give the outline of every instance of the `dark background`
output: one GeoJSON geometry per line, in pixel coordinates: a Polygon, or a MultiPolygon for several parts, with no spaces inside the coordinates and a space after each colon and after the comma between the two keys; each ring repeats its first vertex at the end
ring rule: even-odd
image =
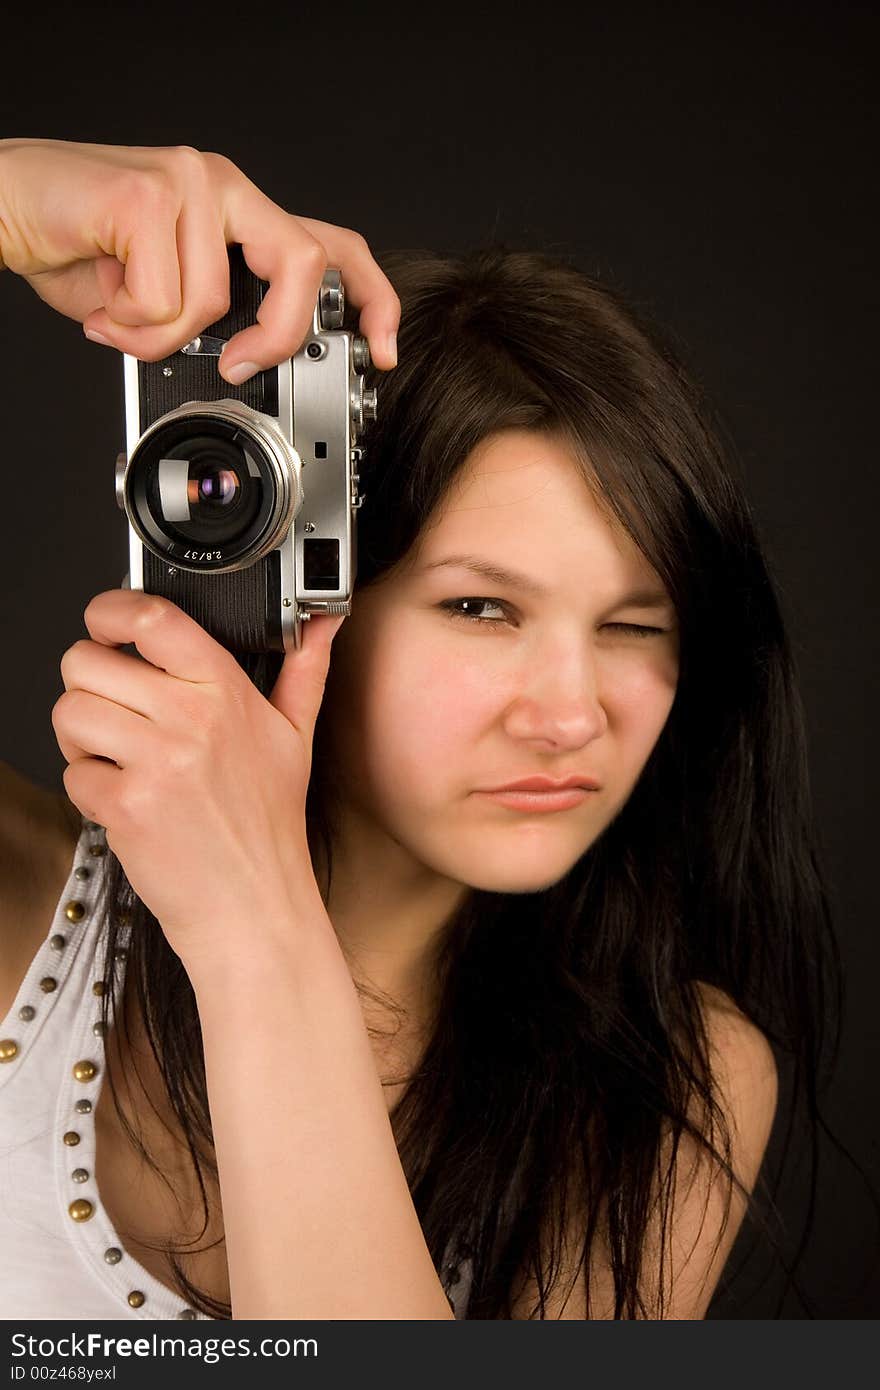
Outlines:
{"type": "MultiPolygon", "coordinates": [[[[188,144],[225,154],[287,210],[359,229],[375,250],[414,244],[455,250],[491,236],[569,254],[670,328],[682,354],[715,401],[735,449],[792,635],[807,709],[814,794],[848,985],[842,1051],[823,1109],[834,1133],[880,1185],[877,999],[876,786],[876,355],[878,288],[873,190],[876,177],[878,23],[869,6],[638,5],[431,8],[403,21],[373,7],[307,4],[186,10],[42,6],[4,23],[0,134],[118,144],[188,144]]],[[[43,785],[61,788],[62,763],[50,722],[64,649],[86,634],[81,613],[93,594],[119,585],[127,568],[126,524],[114,500],[113,461],[124,444],[121,356],[84,340],[80,325],[53,312],[11,273],[0,277],[3,484],[1,757],[43,785]]],[[[823,1144],[815,1231],[799,1276],[817,1316],[866,1319],[880,1314],[876,1216],[862,1180],[827,1140],[823,1144]]],[[[761,1287],[715,1298],[712,1317],[772,1317],[779,1270],[761,1287]]],[[[805,1187],[792,1178],[781,1202],[793,1235],[804,1214],[805,1187]]],[[[782,1316],[805,1316],[791,1295],[782,1316]]]]}

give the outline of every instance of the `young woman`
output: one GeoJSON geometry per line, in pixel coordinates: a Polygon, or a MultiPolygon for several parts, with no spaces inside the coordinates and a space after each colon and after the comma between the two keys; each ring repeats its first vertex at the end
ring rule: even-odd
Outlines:
{"type": "Polygon", "coordinates": [[[5,771],[3,843],[6,852],[0,1113],[4,1192],[0,1230],[15,1317],[703,1318],[755,1193],[777,1106],[776,1050],[803,1067],[812,1123],[824,1021],[840,980],[814,841],[800,704],[781,615],[742,492],[714,437],[705,405],[662,340],[605,288],[544,255],[493,247],[461,257],[396,252],[377,263],[355,233],[283,213],[223,158],[194,151],[0,141],[0,254],[42,297],[120,350],[158,361],[226,311],[226,244],[241,241],[252,270],[272,283],[257,323],[233,339],[219,367],[227,382],[280,361],[302,342],[324,266],[338,265],[379,371],[401,361],[381,382],[381,417],[366,440],[357,589],[348,620],[313,620],[295,655],[231,655],[172,603],[123,588],[98,595],[84,611],[89,637],[66,651],[53,724],[65,762],[64,795],[51,796],[5,771]]]}

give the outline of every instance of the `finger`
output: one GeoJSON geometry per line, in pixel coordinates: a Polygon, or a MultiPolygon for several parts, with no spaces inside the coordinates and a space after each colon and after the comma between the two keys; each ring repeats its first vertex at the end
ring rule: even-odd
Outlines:
{"type": "Polygon", "coordinates": [[[275,208],[270,229],[264,216],[241,224],[241,244],[245,260],[252,271],[270,284],[257,311],[257,323],[242,330],[231,338],[220,359],[219,370],[229,380],[234,367],[245,362],[256,368],[273,366],[295,354],[311,330],[314,312],[327,260],[322,245],[298,225],[298,220],[275,208]]]}
{"type": "Polygon", "coordinates": [[[64,771],[62,779],[67,796],[86,818],[102,826],[106,826],[114,819],[114,810],[122,785],[123,771],[113,763],[98,760],[92,756],[75,759],[64,771]]]}
{"type": "Polygon", "coordinates": [[[368,339],[371,357],[376,366],[385,371],[397,364],[396,338],[399,327],[401,311],[400,301],[392,285],[375,260],[365,239],[357,232],[305,217],[296,217],[326,249],[329,264],[340,269],[347,300],[360,309],[359,332],[368,339]]]}
{"type": "Polygon", "coordinates": [[[101,695],[156,722],[167,702],[165,698],[166,675],[139,656],[91,640],[81,639],[73,644],[62,656],[60,670],[66,691],[77,689],[101,695]]]}
{"type": "Polygon", "coordinates": [[[142,318],[140,325],[125,329],[113,321],[113,313],[98,309],[84,324],[84,330],[98,331],[120,350],[144,361],[156,361],[178,350],[228,311],[230,300],[229,258],[221,221],[213,204],[206,196],[185,202],[177,223],[175,249],[179,278],[179,311],[172,322],[163,322],[162,327],[148,326],[142,318]]]}
{"type": "Polygon", "coordinates": [[[98,594],[85,608],[84,621],[93,640],[111,646],[133,643],[142,656],[154,666],[181,679],[196,682],[236,682],[246,679],[231,654],[212,637],[192,618],[170,600],[138,590],[118,589],[98,594]]]}
{"type": "Polygon", "coordinates": [[[181,309],[181,280],[177,238],[177,225],[182,200],[167,177],[157,172],[143,170],[116,195],[107,254],[96,262],[96,277],[106,307],[89,316],[87,326],[107,335],[107,327],[166,323],[179,317],[181,309]]]}
{"type": "Polygon", "coordinates": [[[287,653],[268,702],[279,710],[299,732],[309,739],[312,737],[323,697],[329,665],[332,641],[344,621],[344,617],[313,617],[305,623],[301,648],[287,653]]]}
{"type": "Polygon", "coordinates": [[[51,717],[57,743],[65,761],[70,763],[87,756],[110,758],[120,769],[141,763],[151,756],[155,726],[151,720],[100,695],[76,688],[61,695],[53,708],[51,717]]]}
{"type": "Polygon", "coordinates": [[[109,336],[108,330],[129,326],[136,327],[146,324],[164,324],[179,317],[181,305],[181,288],[175,224],[169,227],[155,226],[140,230],[133,241],[126,260],[103,256],[95,262],[96,281],[105,307],[97,310],[89,317],[88,328],[109,336]]]}
{"type": "Polygon", "coordinates": [[[39,297],[59,312],[81,323],[102,304],[102,295],[97,285],[96,270],[97,261],[91,259],[36,274],[27,277],[32,288],[39,297]]]}

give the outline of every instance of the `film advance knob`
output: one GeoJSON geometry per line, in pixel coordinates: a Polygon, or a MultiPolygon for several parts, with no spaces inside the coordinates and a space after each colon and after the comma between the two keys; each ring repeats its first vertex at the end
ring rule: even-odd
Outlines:
{"type": "Polygon", "coordinates": [[[364,374],[371,364],[371,360],[368,341],[364,337],[357,335],[352,339],[351,350],[353,369],[360,375],[364,374]]]}
{"type": "Polygon", "coordinates": [[[319,293],[319,309],[321,325],[324,330],[342,328],[345,302],[341,273],[336,269],[327,269],[324,275],[319,293]]]}

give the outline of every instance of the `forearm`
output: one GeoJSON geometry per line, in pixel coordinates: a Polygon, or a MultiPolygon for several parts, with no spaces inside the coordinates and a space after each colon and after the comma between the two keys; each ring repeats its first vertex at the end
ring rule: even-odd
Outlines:
{"type": "Polygon", "coordinates": [[[277,945],[232,968],[197,974],[194,984],[202,1026],[208,1094],[220,1180],[233,1313],[237,1319],[443,1319],[453,1315],[428,1251],[401,1166],[356,991],[329,922],[315,913],[313,922],[282,924],[283,949],[277,945]]]}

